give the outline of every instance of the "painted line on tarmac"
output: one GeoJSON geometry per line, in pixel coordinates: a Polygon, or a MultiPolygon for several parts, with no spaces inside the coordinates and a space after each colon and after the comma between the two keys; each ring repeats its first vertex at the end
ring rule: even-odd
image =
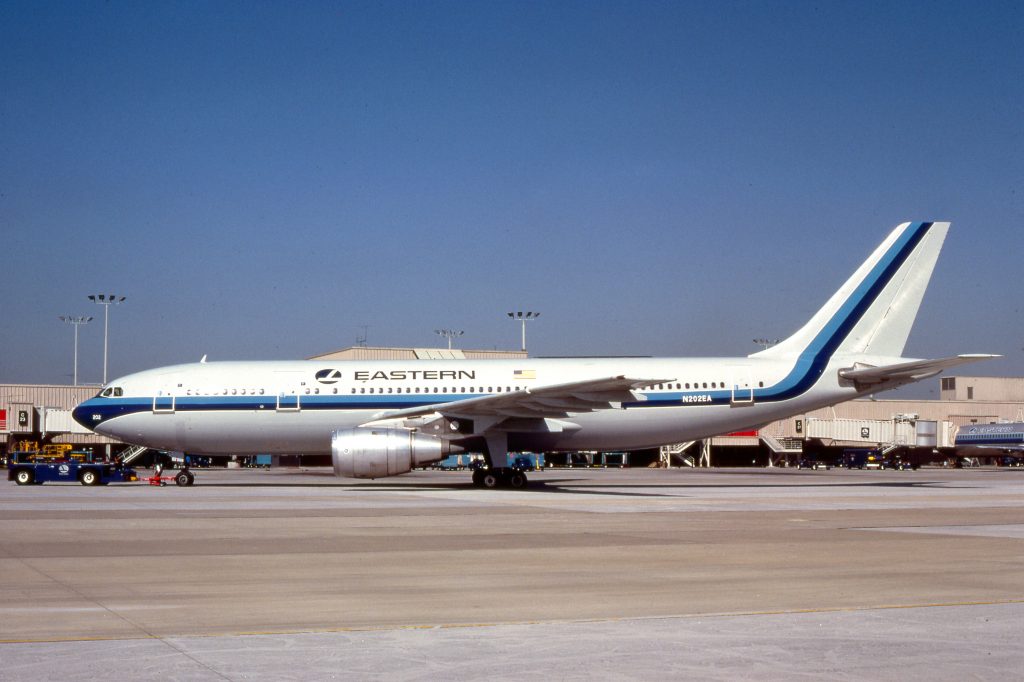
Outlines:
{"type": "Polygon", "coordinates": [[[44,638],[0,638],[0,644],[24,644],[78,642],[185,639],[316,634],[464,629],[530,625],[559,625],[590,624],[710,618],[729,618],[749,616],[771,616],[805,614],[849,613],[873,611],[1024,604],[1024,599],[1003,599],[968,601],[902,604],[883,604],[868,606],[836,607],[680,614],[674,615],[614,617],[584,619],[501,621],[492,622],[359,626],[332,628],[284,630],[242,631],[208,634],[179,634],[167,635],[79,636],[44,638]]]}

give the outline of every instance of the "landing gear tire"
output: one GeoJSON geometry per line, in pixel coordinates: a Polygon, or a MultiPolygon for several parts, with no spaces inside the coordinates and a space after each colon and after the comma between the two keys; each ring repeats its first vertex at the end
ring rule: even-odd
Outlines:
{"type": "Polygon", "coordinates": [[[82,472],[80,480],[81,484],[85,486],[93,486],[99,483],[100,478],[96,471],[87,470],[82,472]]]}
{"type": "Polygon", "coordinates": [[[179,486],[191,486],[194,482],[194,476],[189,470],[181,470],[175,477],[175,483],[179,486]]]}
{"type": "Polygon", "coordinates": [[[15,476],[15,480],[18,485],[28,485],[33,483],[33,476],[32,472],[23,469],[16,472],[15,476]]]}
{"type": "Polygon", "coordinates": [[[474,485],[479,486],[483,486],[483,481],[484,471],[477,469],[472,472],[472,481],[474,485]]]}
{"type": "Polygon", "coordinates": [[[483,488],[493,489],[497,487],[501,484],[501,477],[494,471],[486,471],[483,475],[481,481],[483,488]]]}
{"type": "Polygon", "coordinates": [[[511,488],[516,489],[523,488],[527,482],[527,478],[524,473],[517,471],[513,471],[508,478],[508,482],[511,488]]]}

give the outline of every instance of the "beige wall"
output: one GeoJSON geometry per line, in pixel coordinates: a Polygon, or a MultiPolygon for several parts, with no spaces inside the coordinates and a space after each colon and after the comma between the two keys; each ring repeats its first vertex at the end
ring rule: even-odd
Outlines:
{"type": "Polygon", "coordinates": [[[940,397],[945,400],[969,401],[967,400],[986,401],[1024,402],[1024,377],[980,377],[956,376],[941,378],[940,383],[941,388],[940,397]]]}
{"type": "Polygon", "coordinates": [[[433,359],[521,359],[527,357],[527,353],[522,351],[504,350],[472,350],[454,349],[450,351],[446,348],[436,349],[423,349],[356,346],[311,357],[310,360],[412,360],[428,358],[433,359]]]}

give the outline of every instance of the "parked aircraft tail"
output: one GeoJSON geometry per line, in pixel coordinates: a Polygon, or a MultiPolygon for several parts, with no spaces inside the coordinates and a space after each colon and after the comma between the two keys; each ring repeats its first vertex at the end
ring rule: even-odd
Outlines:
{"type": "Polygon", "coordinates": [[[950,224],[946,222],[910,222],[899,225],[814,316],[797,332],[779,344],[751,357],[827,357],[837,353],[865,354],[894,357],[901,357],[950,224]]]}

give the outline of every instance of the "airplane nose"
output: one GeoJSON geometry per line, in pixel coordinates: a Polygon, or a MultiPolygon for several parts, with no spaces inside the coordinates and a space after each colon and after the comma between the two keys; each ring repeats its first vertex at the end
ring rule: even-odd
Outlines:
{"type": "Polygon", "coordinates": [[[72,418],[79,424],[88,429],[93,430],[99,420],[93,418],[90,402],[91,404],[91,399],[80,404],[72,410],[72,418]]]}

